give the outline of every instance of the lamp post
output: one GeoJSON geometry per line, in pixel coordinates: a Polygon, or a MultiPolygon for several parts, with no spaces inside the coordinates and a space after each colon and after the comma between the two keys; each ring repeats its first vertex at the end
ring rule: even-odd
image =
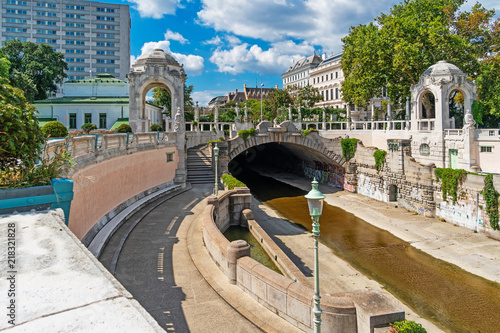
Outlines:
{"type": "Polygon", "coordinates": [[[213,149],[215,160],[215,178],[214,191],[214,195],[217,196],[218,194],[218,157],[219,149],[217,145],[217,143],[215,143],[215,147],[213,149]]]}
{"type": "Polygon", "coordinates": [[[262,97],[262,88],[264,85],[262,82],[262,77],[261,79],[261,95],[260,93],[261,101],[261,115],[260,122],[264,121],[263,120],[263,112],[262,97]]]}
{"type": "Polygon", "coordinates": [[[312,189],[305,197],[308,202],[309,211],[313,222],[312,227],[312,231],[314,239],[314,307],[313,311],[314,315],[314,333],[321,333],[321,315],[322,311],[320,307],[319,279],[318,258],[318,240],[320,233],[319,219],[322,214],[323,204],[325,196],[318,190],[318,183],[315,178],[312,182],[312,189]]]}

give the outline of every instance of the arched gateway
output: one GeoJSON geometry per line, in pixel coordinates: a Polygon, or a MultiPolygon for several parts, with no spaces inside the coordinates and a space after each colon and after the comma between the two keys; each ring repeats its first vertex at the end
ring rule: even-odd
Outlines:
{"type": "Polygon", "coordinates": [[[171,112],[172,118],[176,113],[180,107],[180,114],[184,115],[184,84],[186,80],[186,75],[182,65],[180,65],[172,56],[160,49],[155,49],[139,57],[133,65],[128,75],[129,85],[129,122],[134,133],[141,132],[147,132],[149,129],[147,116],[145,110],[145,103],[146,95],[151,88],[160,87],[166,89],[170,92],[172,97],[171,112]]]}

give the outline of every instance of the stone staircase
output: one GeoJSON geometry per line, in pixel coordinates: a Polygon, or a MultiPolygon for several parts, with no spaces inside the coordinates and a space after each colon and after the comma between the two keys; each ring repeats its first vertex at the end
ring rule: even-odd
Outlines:
{"type": "Polygon", "coordinates": [[[187,150],[187,181],[192,184],[203,184],[214,183],[214,179],[215,175],[213,171],[211,166],[212,160],[211,152],[209,147],[205,145],[199,145],[201,146],[194,147],[187,150]]]}

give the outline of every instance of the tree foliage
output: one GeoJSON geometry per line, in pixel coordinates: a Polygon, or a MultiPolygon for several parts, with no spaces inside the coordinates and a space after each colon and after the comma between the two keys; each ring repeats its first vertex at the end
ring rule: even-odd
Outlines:
{"type": "MultiPolygon", "coordinates": [[[[159,87],[155,87],[157,88],[153,88],[153,103],[158,106],[161,107],[165,106],[167,112],[171,117],[170,113],[172,105],[171,100],[171,95],[169,90],[159,87]]],[[[191,95],[193,91],[194,87],[193,85],[186,86],[184,82],[184,111],[187,112],[194,110],[194,103],[191,95]]]]}
{"type": "Polygon", "coordinates": [[[68,68],[62,53],[54,51],[51,46],[44,44],[36,44],[28,41],[24,42],[15,39],[6,42],[0,50],[9,60],[11,64],[9,74],[9,78],[12,85],[24,91],[28,101],[47,99],[47,92],[55,92],[59,83],[67,76],[64,72],[68,68]]]}
{"type": "Polygon", "coordinates": [[[310,85],[303,87],[294,87],[290,89],[295,92],[293,96],[293,103],[298,106],[312,108],[314,105],[316,103],[323,100],[323,96],[320,94],[318,89],[310,85]]]}
{"type": "Polygon", "coordinates": [[[373,96],[381,96],[385,87],[392,102],[404,101],[409,94],[410,85],[417,83],[422,73],[432,65],[441,60],[445,60],[456,65],[471,77],[476,77],[480,68],[479,60],[493,47],[495,39],[494,27],[496,23],[490,23],[495,12],[487,10],[477,3],[470,12],[460,12],[459,9],[465,0],[407,0],[391,8],[390,14],[382,14],[369,24],[351,27],[348,36],[343,38],[343,53],[341,66],[345,77],[342,90],[344,100],[359,105],[366,105],[373,96]]]}
{"type": "MultiPolygon", "coordinates": [[[[486,109],[484,113],[488,114],[488,113],[496,117],[500,117],[500,53],[499,53],[485,60],[481,65],[481,75],[476,79],[478,94],[478,98],[480,102],[486,109]]],[[[498,127],[498,119],[496,125],[498,127]]]]}
{"type": "Polygon", "coordinates": [[[23,165],[28,168],[34,165],[37,159],[44,141],[44,136],[39,126],[34,106],[27,102],[23,92],[19,89],[10,85],[7,77],[9,62],[4,58],[0,60],[0,170],[6,170],[19,165],[23,165]]]}

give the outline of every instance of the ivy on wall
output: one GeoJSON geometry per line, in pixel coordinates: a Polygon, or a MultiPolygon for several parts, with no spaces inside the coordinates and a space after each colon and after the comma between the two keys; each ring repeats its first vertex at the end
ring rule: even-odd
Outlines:
{"type": "Polygon", "coordinates": [[[245,142],[250,135],[254,136],[256,135],[256,131],[255,128],[250,128],[252,129],[245,130],[241,130],[237,133],[239,137],[242,137],[245,142]]]}
{"type": "Polygon", "coordinates": [[[351,138],[353,139],[342,139],[341,142],[343,156],[346,161],[348,161],[352,158],[354,157],[356,151],[357,143],[360,139],[351,138]]]}
{"type": "Polygon", "coordinates": [[[494,187],[493,180],[493,174],[488,174],[485,178],[485,184],[484,189],[480,192],[483,196],[485,200],[486,204],[486,210],[489,216],[490,221],[490,225],[494,230],[499,230],[499,203],[498,201],[500,194],[494,187]]]}
{"type": "Polygon", "coordinates": [[[387,152],[383,150],[376,150],[373,155],[375,159],[375,167],[378,172],[381,169],[385,162],[385,159],[387,152]]]}
{"type": "Polygon", "coordinates": [[[441,182],[441,189],[443,194],[443,198],[446,202],[449,194],[453,200],[453,204],[457,203],[458,196],[457,192],[458,186],[463,181],[464,177],[467,173],[464,169],[439,168],[435,168],[435,173],[437,180],[441,182]]]}

